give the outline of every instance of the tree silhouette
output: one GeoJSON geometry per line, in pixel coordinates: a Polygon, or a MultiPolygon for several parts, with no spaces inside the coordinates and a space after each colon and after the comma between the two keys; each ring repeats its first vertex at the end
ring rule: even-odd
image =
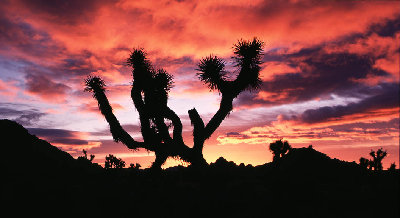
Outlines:
{"type": "Polygon", "coordinates": [[[369,170],[380,171],[383,169],[382,164],[382,160],[387,156],[387,152],[382,150],[384,149],[382,148],[381,148],[376,151],[371,150],[371,152],[369,153],[372,158],[373,159],[369,160],[363,157],[360,158],[360,166],[365,167],[363,168],[368,168],[369,170]]]}
{"type": "Polygon", "coordinates": [[[84,154],[84,156],[79,156],[78,159],[83,159],[88,161],[93,162],[93,161],[95,157],[95,155],[91,154],[89,159],[88,157],[87,154],[87,152],[84,148],[82,151],[84,154]]]}
{"type": "Polygon", "coordinates": [[[381,148],[376,151],[371,150],[370,155],[373,159],[370,161],[371,167],[373,167],[375,171],[381,171],[383,169],[382,164],[382,159],[386,157],[387,153],[386,151],[383,151],[383,148],[381,148]]]}
{"type": "Polygon", "coordinates": [[[180,119],[177,115],[167,104],[169,92],[173,84],[172,76],[162,69],[154,69],[146,56],[146,52],[142,49],[134,49],[127,61],[132,68],[133,82],[131,92],[131,98],[139,114],[143,142],[136,141],[124,130],[115,116],[105,94],[106,88],[105,82],[99,76],[90,76],[85,80],[86,86],[85,91],[91,92],[98,103],[99,108],[109,124],[114,141],[123,143],[129,148],[134,150],[141,148],[155,152],[156,158],[152,165],[153,168],[160,168],[168,157],[177,157],[198,167],[207,165],[202,153],[204,143],[214,132],[233,109],[232,102],[243,91],[257,89],[261,83],[259,76],[263,43],[255,38],[249,41],[241,40],[234,46],[234,60],[238,69],[238,74],[235,80],[228,80],[224,61],[216,56],[209,56],[202,59],[198,65],[198,78],[202,81],[212,90],[217,90],[221,96],[220,106],[218,110],[206,125],[195,108],[188,111],[193,129],[193,146],[189,147],[184,143],[182,135],[182,124],[180,119]],[[172,137],[168,131],[173,127],[172,137]]]}
{"type": "Polygon", "coordinates": [[[89,159],[88,156],[88,155],[86,150],[84,148],[82,151],[84,155],[82,156],[80,156],[76,159],[79,161],[83,163],[88,163],[92,164],[95,157],[95,155],[91,154],[89,159]]]}
{"type": "Polygon", "coordinates": [[[360,165],[361,167],[367,169],[369,169],[371,165],[370,162],[371,161],[366,158],[362,157],[359,159],[360,165]]]}
{"type": "Polygon", "coordinates": [[[105,159],[105,169],[116,168],[114,169],[119,169],[125,167],[125,161],[124,161],[120,158],[118,158],[111,154],[109,154],[105,159]]]}
{"type": "Polygon", "coordinates": [[[281,139],[269,144],[269,149],[273,154],[273,160],[274,162],[278,160],[285,155],[290,151],[291,147],[288,142],[289,141],[284,141],[283,143],[282,139],[281,139]]]}
{"type": "Polygon", "coordinates": [[[390,168],[389,166],[388,171],[393,172],[397,171],[396,170],[396,164],[395,163],[391,163],[390,168]]]}
{"type": "Polygon", "coordinates": [[[136,163],[131,163],[129,168],[132,169],[139,170],[141,166],[139,163],[134,164],[136,163]]]}

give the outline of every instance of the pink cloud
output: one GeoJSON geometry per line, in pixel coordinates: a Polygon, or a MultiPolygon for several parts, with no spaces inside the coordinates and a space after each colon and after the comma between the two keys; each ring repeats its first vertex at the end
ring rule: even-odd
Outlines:
{"type": "Polygon", "coordinates": [[[31,74],[33,75],[28,75],[26,78],[26,84],[27,88],[26,89],[29,94],[35,95],[46,101],[53,102],[64,102],[66,101],[66,97],[71,88],[66,85],[62,83],[53,82],[45,76],[43,75],[35,75],[31,74]]]}
{"type": "Polygon", "coordinates": [[[7,99],[11,99],[11,98],[15,97],[19,90],[20,89],[16,86],[16,82],[11,81],[7,82],[0,79],[0,94],[1,96],[5,96],[7,99]]]}

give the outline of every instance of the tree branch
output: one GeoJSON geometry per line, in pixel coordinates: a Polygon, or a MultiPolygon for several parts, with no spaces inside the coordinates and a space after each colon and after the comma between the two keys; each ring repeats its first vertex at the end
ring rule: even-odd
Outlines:
{"type": "Polygon", "coordinates": [[[223,92],[220,104],[220,107],[216,113],[211,119],[206,126],[204,130],[204,136],[203,134],[204,139],[208,139],[214,132],[219,126],[232,109],[232,107],[233,97],[227,97],[223,92]]]}
{"type": "Polygon", "coordinates": [[[203,149],[204,141],[205,139],[203,135],[204,127],[204,123],[200,116],[195,108],[192,109],[188,111],[188,112],[191,122],[191,123],[193,126],[193,136],[194,144],[193,149],[198,152],[202,150],[203,149]]]}
{"type": "Polygon", "coordinates": [[[177,114],[171,109],[167,106],[165,110],[165,117],[170,120],[171,120],[174,127],[173,134],[173,139],[177,141],[178,142],[183,144],[182,130],[183,128],[181,121],[177,114]]]}
{"type": "Polygon", "coordinates": [[[144,148],[151,151],[154,151],[154,147],[150,145],[143,142],[138,142],[136,141],[124,130],[115,116],[112,111],[112,108],[104,92],[104,90],[98,87],[92,87],[93,89],[94,96],[98,102],[98,105],[101,112],[104,116],[109,124],[111,133],[113,137],[113,139],[117,142],[121,142],[131,149],[144,148]]]}

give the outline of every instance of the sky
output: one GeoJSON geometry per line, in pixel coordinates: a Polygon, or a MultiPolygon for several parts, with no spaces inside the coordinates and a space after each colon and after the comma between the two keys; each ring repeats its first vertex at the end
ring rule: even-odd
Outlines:
{"type": "MultiPolygon", "coordinates": [[[[370,151],[382,148],[389,153],[383,162],[386,169],[394,161],[399,166],[399,103],[400,1],[346,1],[278,0],[270,1],[190,0],[160,1],[140,0],[136,1],[120,0],[1,0],[0,9],[0,119],[9,119],[17,121],[35,135],[46,140],[75,157],[82,156],[82,148],[95,155],[95,162],[103,164],[105,155],[113,154],[129,163],[138,163],[147,168],[154,159],[154,154],[143,150],[133,152],[120,143],[113,142],[108,126],[90,93],[84,92],[84,79],[91,74],[101,76],[107,84],[107,96],[120,123],[136,139],[141,140],[139,117],[130,98],[131,71],[125,62],[133,48],[144,48],[153,66],[164,69],[174,76],[174,86],[171,91],[168,104],[180,117],[183,123],[183,134],[186,144],[192,146],[192,129],[187,111],[195,107],[206,123],[218,109],[220,97],[218,93],[211,91],[198,78],[196,68],[201,59],[212,54],[224,59],[234,79],[233,45],[241,39],[247,40],[256,37],[265,43],[260,74],[262,84],[260,90],[242,93],[233,101],[234,109],[205,144],[204,155],[209,164],[221,156],[236,163],[259,165],[272,161],[272,154],[268,149],[269,143],[279,139],[287,140],[295,148],[309,145],[333,158],[358,162],[359,157],[368,157],[370,151]]],[[[169,159],[164,167],[180,164],[179,160],[169,159]]]]}

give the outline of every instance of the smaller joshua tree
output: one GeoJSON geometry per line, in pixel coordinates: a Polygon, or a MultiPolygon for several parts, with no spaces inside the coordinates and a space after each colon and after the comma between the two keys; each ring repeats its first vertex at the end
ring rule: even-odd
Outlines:
{"type": "Polygon", "coordinates": [[[193,146],[186,145],[182,136],[182,122],[176,113],[167,105],[169,92],[173,83],[172,76],[163,69],[154,69],[150,62],[146,57],[146,52],[142,49],[134,49],[127,61],[128,65],[132,67],[132,79],[131,99],[139,114],[141,129],[142,141],[135,140],[126,132],[114,114],[105,93],[106,87],[104,80],[97,76],[89,76],[85,81],[86,86],[85,91],[93,92],[93,97],[97,100],[100,111],[104,116],[110,127],[110,131],[114,141],[123,143],[130,149],[136,150],[142,148],[155,153],[156,158],[151,167],[159,170],[168,157],[177,157],[193,166],[200,167],[207,165],[202,153],[205,141],[213,134],[223,121],[233,109],[233,100],[242,92],[248,90],[255,90],[262,84],[259,76],[263,43],[255,38],[249,41],[241,40],[234,46],[234,60],[237,68],[235,80],[227,75],[224,61],[216,56],[209,56],[199,61],[197,77],[207,85],[209,89],[218,91],[221,97],[219,109],[206,124],[195,108],[187,111],[193,127],[193,146]]]}
{"type": "Polygon", "coordinates": [[[381,148],[376,151],[371,150],[370,155],[373,159],[370,162],[375,171],[381,171],[383,169],[382,164],[382,160],[387,156],[387,152],[382,150],[384,149],[382,148],[381,148]]]}
{"type": "Polygon", "coordinates": [[[269,149],[273,154],[273,160],[274,162],[278,160],[282,157],[286,155],[291,149],[291,147],[288,142],[289,141],[282,141],[282,139],[281,139],[269,144],[269,149]]]}
{"type": "Polygon", "coordinates": [[[372,158],[371,160],[367,159],[368,158],[361,157],[359,161],[361,166],[364,168],[368,168],[369,170],[380,171],[383,169],[382,162],[382,161],[387,155],[387,151],[383,151],[383,148],[381,148],[376,151],[371,150],[371,152],[369,153],[372,158]]]}

